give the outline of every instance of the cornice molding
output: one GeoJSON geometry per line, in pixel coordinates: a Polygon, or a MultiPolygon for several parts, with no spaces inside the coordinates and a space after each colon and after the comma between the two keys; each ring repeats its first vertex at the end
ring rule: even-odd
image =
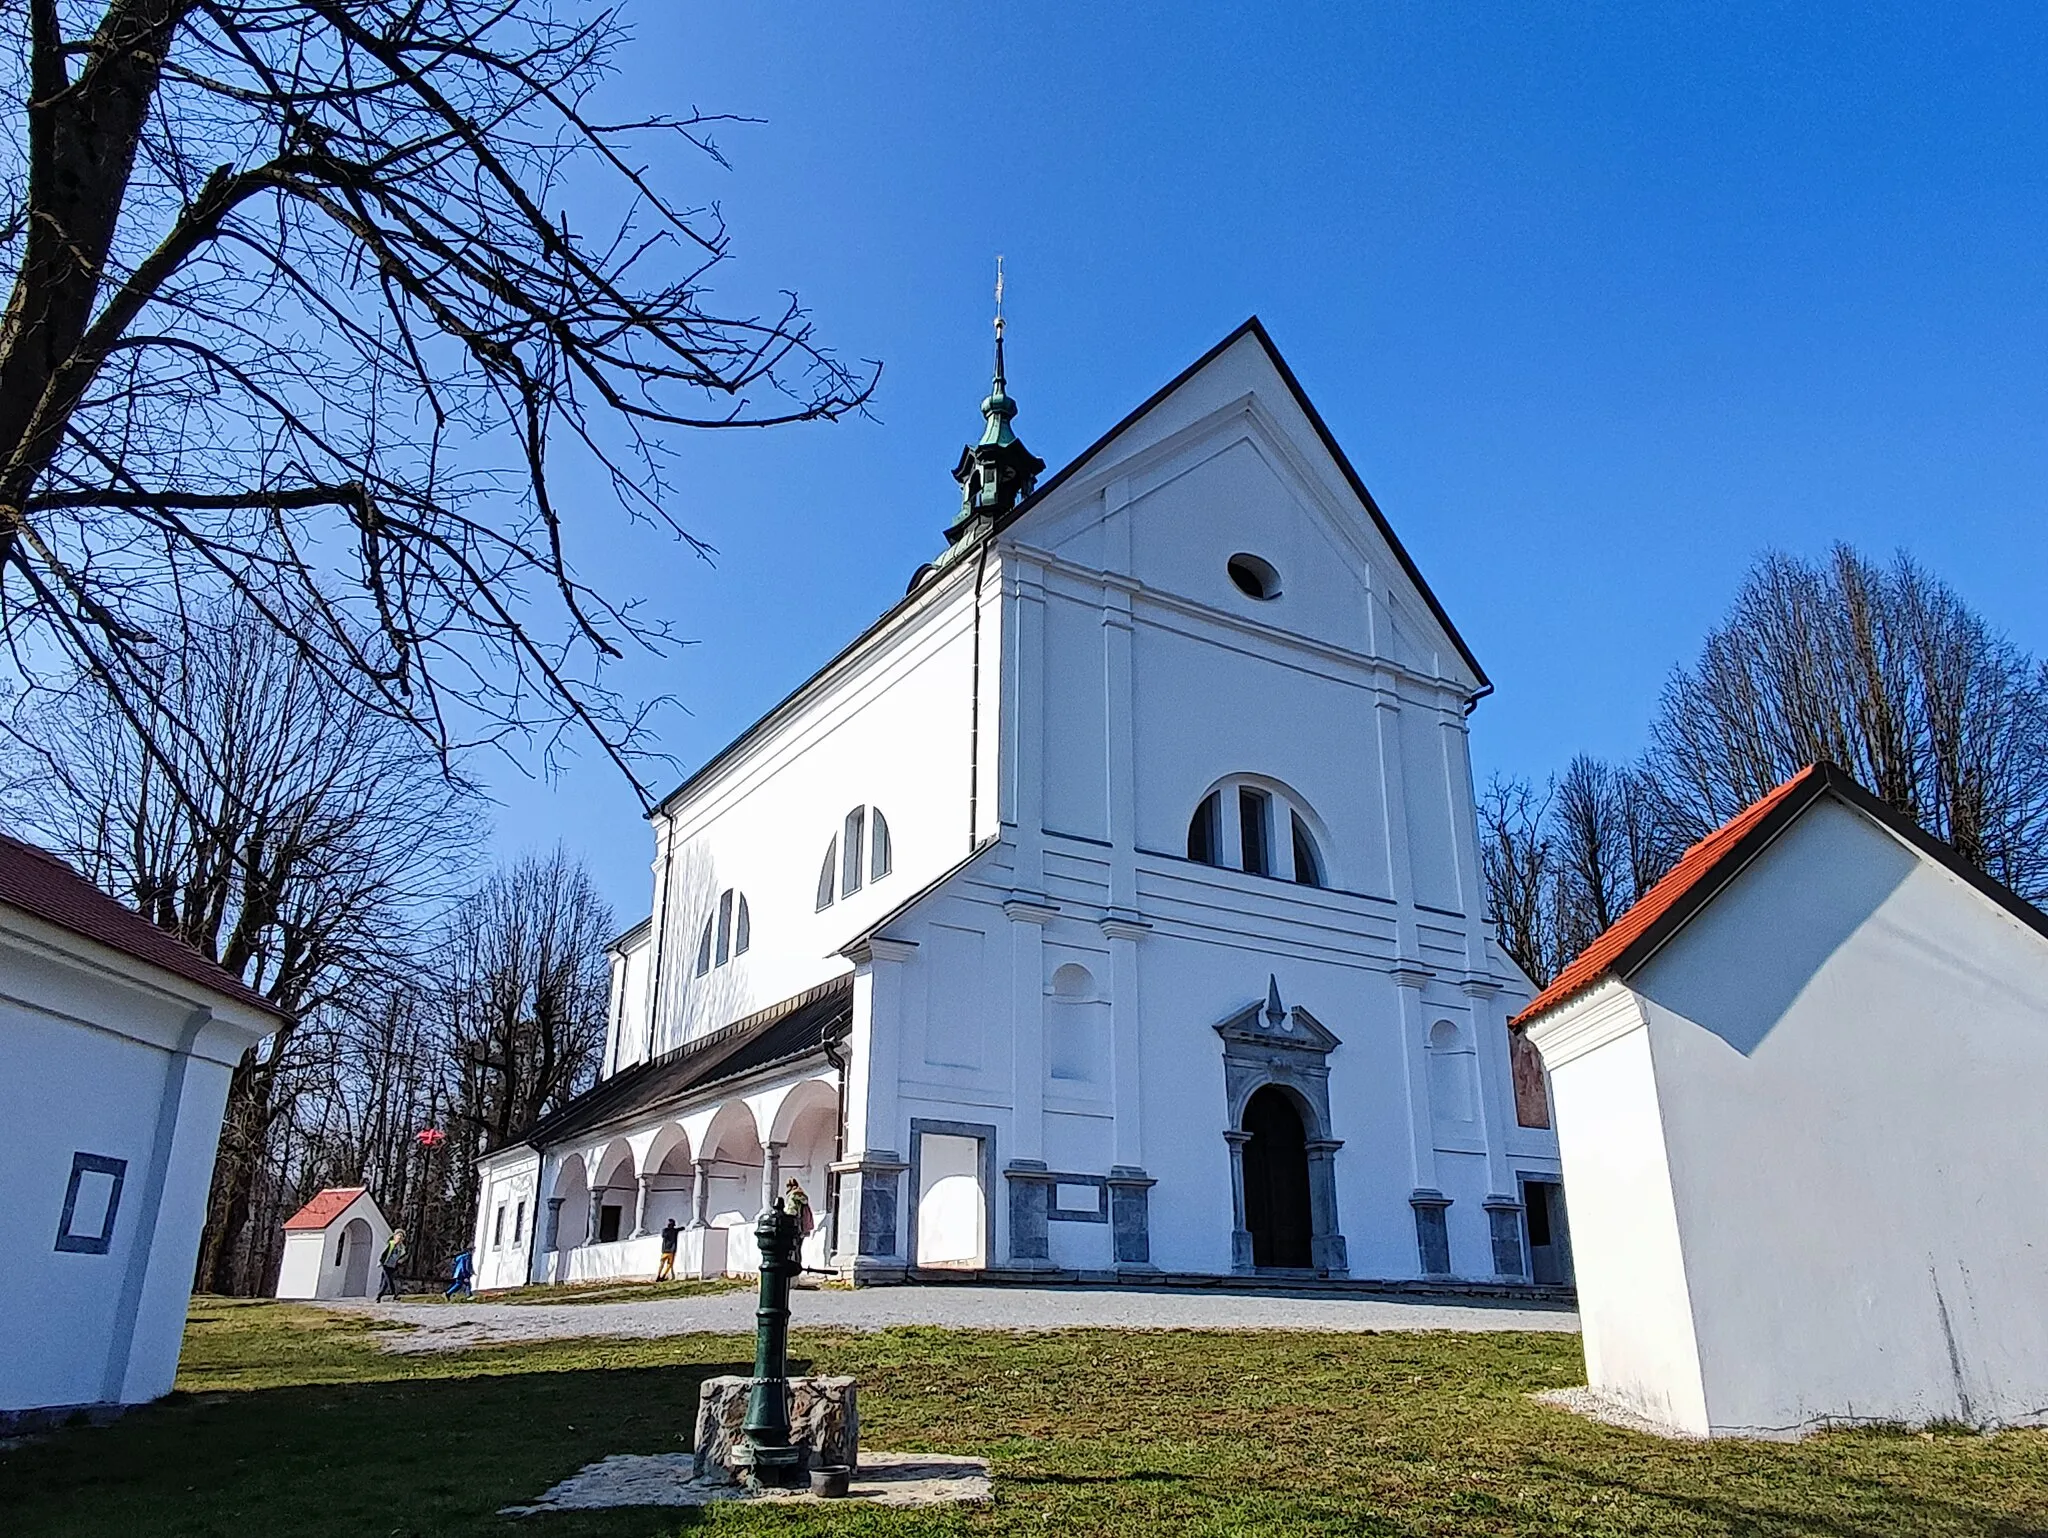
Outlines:
{"type": "Polygon", "coordinates": [[[1623,983],[1610,977],[1592,990],[1569,1001],[1523,1027],[1524,1034],[1537,1049],[1547,1070],[1554,1071],[1638,1030],[1647,1029],[1647,1020],[1639,997],[1623,983]]]}

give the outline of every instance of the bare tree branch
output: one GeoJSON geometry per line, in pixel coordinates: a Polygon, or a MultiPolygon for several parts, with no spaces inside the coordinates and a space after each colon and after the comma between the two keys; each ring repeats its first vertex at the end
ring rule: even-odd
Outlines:
{"type": "Polygon", "coordinates": [[[0,12],[18,130],[0,151],[0,185],[20,192],[0,231],[14,278],[0,328],[0,639],[29,689],[62,688],[82,666],[168,739],[144,747],[175,764],[194,725],[147,709],[146,689],[190,634],[192,606],[227,592],[289,633],[307,666],[448,754],[486,743],[551,758],[573,732],[638,779],[643,716],[604,686],[604,662],[669,635],[628,600],[595,592],[577,576],[575,550],[605,516],[647,521],[704,554],[675,516],[674,438],[688,429],[829,420],[864,407],[878,375],[834,360],[789,295],[760,312],[714,304],[709,283],[730,252],[714,202],[683,195],[695,168],[724,167],[710,130],[730,117],[605,111],[606,84],[628,35],[615,8],[570,0],[47,0],[0,12]]]}

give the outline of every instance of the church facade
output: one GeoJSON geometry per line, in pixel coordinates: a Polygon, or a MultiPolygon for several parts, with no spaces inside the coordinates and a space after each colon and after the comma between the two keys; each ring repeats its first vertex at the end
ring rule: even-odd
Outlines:
{"type": "Polygon", "coordinates": [[[1493,938],[1480,868],[1466,720],[1488,682],[1257,320],[1247,322],[1050,479],[1014,433],[1000,350],[982,438],[960,456],[961,506],[939,557],[877,623],[657,806],[651,916],[617,941],[605,1074],[595,1087],[483,1162],[475,1251],[482,1286],[654,1274],[665,1224],[675,1222],[678,1276],[753,1269],[753,1219],[794,1178],[818,1215],[805,1260],[862,1283],[939,1273],[1560,1281],[1557,1145],[1548,1127],[1520,1124],[1506,1022],[1534,991],[1493,938]]]}

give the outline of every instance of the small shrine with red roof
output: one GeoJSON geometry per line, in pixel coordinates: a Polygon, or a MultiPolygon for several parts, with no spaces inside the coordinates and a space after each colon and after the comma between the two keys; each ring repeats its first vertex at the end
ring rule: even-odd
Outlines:
{"type": "Polygon", "coordinates": [[[391,1226],[366,1186],[332,1187],[318,1192],[283,1224],[285,1243],[275,1295],[278,1299],[309,1300],[371,1297],[374,1285],[374,1261],[391,1235],[391,1226]]]}
{"type": "Polygon", "coordinates": [[[2048,1214],[2039,1193],[2041,1105],[2048,1096],[2048,918],[1829,765],[1809,766],[1688,851],[1676,867],[1513,1020],[1546,1066],[1566,1185],[1589,1385],[1597,1399],[1681,1434],[1783,1437],[1838,1424],[1959,1422],[1983,1428],[2048,1421],[2048,1214]]]}

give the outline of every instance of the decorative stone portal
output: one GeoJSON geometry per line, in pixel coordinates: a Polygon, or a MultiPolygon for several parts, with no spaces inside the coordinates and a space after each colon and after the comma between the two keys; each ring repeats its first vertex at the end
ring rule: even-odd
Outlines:
{"type": "Polygon", "coordinates": [[[1337,1278],[1348,1273],[1347,1247],[1338,1225],[1334,1157],[1342,1142],[1330,1136],[1327,1056],[1342,1042],[1304,1009],[1283,1006],[1275,976],[1269,976],[1268,996],[1214,1026],[1223,1042],[1230,1131],[1224,1134],[1231,1164],[1234,1215],[1232,1258],[1234,1271],[1305,1270],[1337,1278]]]}

